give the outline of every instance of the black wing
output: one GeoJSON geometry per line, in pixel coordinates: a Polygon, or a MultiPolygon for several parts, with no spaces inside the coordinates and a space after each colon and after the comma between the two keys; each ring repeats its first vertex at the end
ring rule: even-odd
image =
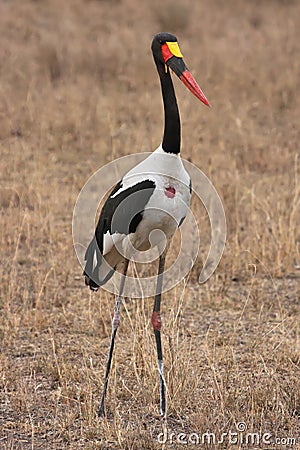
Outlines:
{"type": "Polygon", "coordinates": [[[108,232],[112,235],[114,233],[127,234],[134,233],[137,227],[142,220],[144,209],[148,202],[155,188],[155,182],[151,180],[144,180],[117,193],[123,186],[122,179],[111,192],[102,209],[96,229],[95,234],[87,249],[85,256],[86,264],[84,274],[86,277],[86,282],[92,289],[97,290],[99,286],[106,283],[114,273],[113,268],[104,279],[100,280],[98,275],[102,260],[104,235],[108,232]]]}

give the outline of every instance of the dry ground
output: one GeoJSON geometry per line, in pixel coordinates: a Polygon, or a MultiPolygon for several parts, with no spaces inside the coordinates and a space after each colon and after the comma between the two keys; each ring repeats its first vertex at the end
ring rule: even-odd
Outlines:
{"type": "MultiPolygon", "coordinates": [[[[208,110],[175,81],[183,125],[183,156],[198,165],[211,178],[224,202],[228,224],[228,238],[224,257],[215,275],[203,286],[197,285],[201,257],[187,280],[163,297],[163,336],[169,408],[169,432],[223,433],[236,430],[238,422],[245,422],[248,432],[269,433],[278,438],[300,437],[299,226],[299,173],[298,169],[300,100],[300,1],[294,0],[236,1],[201,1],[73,0],[1,0],[0,5],[1,46],[0,50],[1,240],[1,363],[0,447],[4,449],[161,449],[157,439],[162,427],[158,418],[158,386],[155,349],[150,323],[152,299],[130,300],[125,304],[108,392],[110,413],[105,421],[95,417],[100,397],[110,331],[110,312],[115,299],[103,290],[94,295],[85,287],[72,245],[71,226],[73,207],[82,185],[95,170],[118,156],[155,149],[162,137],[162,111],[159,84],[149,47],[153,34],[166,29],[178,35],[185,59],[213,106],[208,110]]],[[[209,448],[241,448],[227,442],[209,448]]],[[[275,448],[296,447],[292,441],[275,448]]],[[[194,213],[200,217],[200,207],[194,204],[194,213]]],[[[184,448],[176,443],[165,448],[184,448]]]]}

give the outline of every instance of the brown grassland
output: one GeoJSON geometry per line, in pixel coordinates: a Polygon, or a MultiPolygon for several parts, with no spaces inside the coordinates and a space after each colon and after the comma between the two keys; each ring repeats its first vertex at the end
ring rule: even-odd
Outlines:
{"type": "MultiPolygon", "coordinates": [[[[150,50],[151,39],[158,31],[170,31],[178,36],[186,62],[213,106],[206,108],[174,79],[182,122],[182,156],[199,166],[212,180],[222,199],[227,216],[228,236],[225,252],[217,271],[204,286],[196,283],[203,259],[201,255],[187,278],[162,298],[165,377],[168,388],[168,433],[215,433],[217,438],[245,422],[248,432],[269,433],[282,441],[276,448],[295,448],[300,434],[300,403],[299,212],[300,22],[300,2],[296,0],[161,1],[113,0],[0,0],[0,98],[1,194],[0,373],[0,449],[162,449],[157,437],[162,429],[158,413],[159,394],[155,344],[150,321],[153,299],[124,301],[109,385],[106,420],[97,417],[109,340],[114,296],[101,289],[95,295],[85,287],[72,242],[72,212],[79,191],[95,170],[117,157],[155,149],[161,140],[163,117],[159,82],[150,50]]],[[[209,227],[201,206],[194,202],[193,211],[208,236],[209,227]]],[[[205,442],[200,448],[242,448],[243,444],[226,441],[222,444],[205,442]]],[[[184,448],[176,442],[165,444],[164,448],[184,448]]],[[[261,443],[243,446],[274,448],[261,443]]],[[[143,268],[154,273],[155,265],[143,268]]]]}

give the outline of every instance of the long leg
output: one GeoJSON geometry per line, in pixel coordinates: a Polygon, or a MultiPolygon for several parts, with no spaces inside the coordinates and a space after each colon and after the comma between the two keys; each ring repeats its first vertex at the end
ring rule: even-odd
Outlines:
{"type": "Polygon", "coordinates": [[[99,407],[98,414],[100,417],[105,415],[104,407],[105,399],[107,388],[109,375],[111,364],[113,354],[115,339],[117,329],[120,323],[120,308],[122,300],[122,296],[129,262],[130,261],[126,259],[124,263],[123,273],[120,285],[119,293],[117,299],[115,307],[114,314],[112,321],[112,330],[110,343],[110,347],[107,360],[106,372],[105,375],[100,408],[99,407]]]}
{"type": "Polygon", "coordinates": [[[165,383],[163,369],[163,358],[162,354],[161,333],[161,318],[160,313],[161,295],[163,279],[163,275],[167,250],[166,250],[160,255],[159,262],[159,266],[157,280],[156,293],[154,302],[154,306],[151,320],[153,327],[155,336],[157,352],[158,361],[158,365],[160,384],[160,413],[161,417],[165,417],[166,407],[165,387],[165,383]]]}

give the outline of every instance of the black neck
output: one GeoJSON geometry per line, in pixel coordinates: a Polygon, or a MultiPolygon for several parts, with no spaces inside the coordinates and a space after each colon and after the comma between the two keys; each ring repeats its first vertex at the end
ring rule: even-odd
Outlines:
{"type": "Polygon", "coordinates": [[[180,153],[181,133],[180,117],[173,84],[170,73],[168,68],[166,73],[164,66],[158,63],[157,68],[159,74],[163,99],[164,109],[164,134],[163,136],[162,147],[165,152],[177,154],[180,153]]]}

